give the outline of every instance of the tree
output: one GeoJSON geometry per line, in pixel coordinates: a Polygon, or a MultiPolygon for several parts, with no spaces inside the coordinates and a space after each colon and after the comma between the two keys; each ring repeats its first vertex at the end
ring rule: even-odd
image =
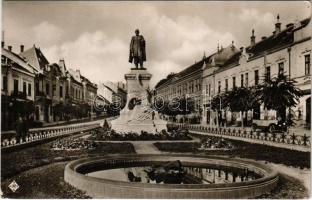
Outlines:
{"type": "Polygon", "coordinates": [[[158,100],[156,100],[155,106],[157,111],[162,114],[170,116],[173,118],[178,115],[186,115],[191,113],[194,112],[195,108],[195,104],[194,100],[195,99],[182,97],[183,98],[176,98],[169,101],[169,100],[164,101],[158,100]]]}
{"type": "Polygon", "coordinates": [[[228,105],[229,98],[227,97],[228,95],[227,91],[226,93],[222,93],[217,95],[212,98],[211,103],[211,109],[215,111],[216,113],[217,111],[217,121],[220,126],[221,118],[222,120],[221,111],[223,109],[227,109],[228,105]]]}
{"type": "Polygon", "coordinates": [[[244,115],[246,120],[247,118],[247,112],[260,105],[258,97],[256,95],[256,88],[236,87],[234,89],[226,93],[228,94],[226,95],[228,100],[226,101],[230,110],[233,112],[241,112],[242,120],[242,127],[244,127],[244,115]]]}
{"type": "MultiPolygon", "coordinates": [[[[286,122],[286,108],[290,108],[296,106],[298,103],[299,99],[301,95],[301,90],[295,86],[296,81],[292,79],[290,79],[286,76],[284,74],[280,74],[280,75],[271,79],[265,79],[263,83],[259,85],[258,90],[259,99],[266,109],[270,109],[278,111],[277,112],[278,117],[280,117],[283,122],[286,122]]],[[[290,116],[289,118],[290,122],[291,122],[290,116]]]]}

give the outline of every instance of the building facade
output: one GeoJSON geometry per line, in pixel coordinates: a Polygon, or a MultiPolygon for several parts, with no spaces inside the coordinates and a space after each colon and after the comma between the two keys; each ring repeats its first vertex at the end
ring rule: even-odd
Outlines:
{"type": "Polygon", "coordinates": [[[112,104],[116,106],[117,109],[118,107],[121,109],[125,106],[127,99],[127,89],[126,85],[122,82],[112,82],[108,81],[104,83],[100,83],[98,94],[102,96],[106,101],[108,104],[112,104]]]}
{"type": "MultiPolygon", "coordinates": [[[[238,50],[233,43],[225,48],[217,48],[216,52],[204,58],[200,61],[180,72],[176,74],[170,74],[155,86],[155,94],[156,98],[160,97],[167,101],[179,97],[187,95],[196,97],[197,107],[201,107],[195,113],[201,115],[201,124],[206,125],[218,125],[218,115],[222,116],[229,125],[241,123],[243,119],[242,114],[223,110],[221,107],[218,112],[211,109],[211,100],[217,95],[231,90],[235,87],[251,87],[260,84],[266,78],[270,78],[275,77],[281,73],[288,76],[296,81],[296,85],[302,92],[302,96],[298,104],[295,108],[291,108],[290,112],[298,125],[310,127],[311,115],[311,79],[310,75],[312,42],[311,44],[312,28],[310,18],[287,24],[283,29],[278,16],[274,27],[272,23],[272,35],[267,37],[263,37],[257,42],[255,32],[253,29],[250,39],[250,44],[247,48],[242,47],[238,50]]],[[[254,119],[277,119],[276,111],[272,110],[265,110],[262,104],[261,107],[248,111],[245,118],[248,122],[254,119]]]]}
{"type": "MultiPolygon", "coordinates": [[[[208,96],[203,104],[204,110],[202,117],[202,124],[216,125],[215,121],[215,117],[210,108],[210,101],[209,94],[213,96],[217,93],[229,90],[236,86],[241,87],[248,87],[257,85],[266,78],[276,77],[282,73],[297,81],[297,86],[302,90],[303,95],[300,99],[299,103],[296,107],[291,109],[291,113],[298,125],[306,126],[310,126],[310,115],[311,83],[310,70],[311,64],[310,60],[312,47],[311,38],[312,37],[310,18],[294,23],[287,24],[283,30],[278,16],[272,35],[268,37],[263,37],[257,43],[254,30],[252,30],[252,34],[250,38],[250,46],[241,49],[240,53],[233,57],[232,61],[218,68],[206,67],[204,71],[204,75],[203,84],[205,88],[214,88],[211,93],[203,89],[203,96],[208,96]]],[[[272,110],[267,112],[261,105],[260,108],[252,111],[248,112],[247,118],[252,119],[276,119],[276,112],[272,110]]],[[[225,117],[227,122],[232,123],[243,120],[239,113],[226,112],[225,117]]]]}
{"type": "Polygon", "coordinates": [[[201,61],[197,62],[176,74],[173,73],[168,75],[167,77],[156,84],[154,92],[155,97],[156,101],[171,102],[174,100],[185,99],[189,102],[192,102],[194,106],[192,110],[190,110],[191,113],[186,116],[182,115],[178,115],[176,119],[172,119],[179,122],[192,120],[196,123],[199,121],[201,112],[201,105],[202,99],[201,95],[202,85],[202,70],[204,65],[208,59],[204,56],[201,61]]]}
{"type": "Polygon", "coordinates": [[[33,118],[34,106],[34,82],[36,72],[33,67],[17,54],[12,51],[12,47],[5,48],[3,43],[2,49],[1,62],[1,79],[2,77],[1,86],[1,114],[2,130],[13,129],[14,127],[14,123],[19,116],[24,117],[28,119],[33,118]]]}

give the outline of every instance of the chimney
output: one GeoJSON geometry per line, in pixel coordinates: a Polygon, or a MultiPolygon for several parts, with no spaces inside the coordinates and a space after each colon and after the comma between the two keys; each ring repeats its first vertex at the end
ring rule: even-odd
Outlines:
{"type": "Polygon", "coordinates": [[[266,36],[262,36],[261,39],[261,40],[265,40],[267,37],[266,36]]]}
{"type": "Polygon", "coordinates": [[[279,13],[277,16],[277,21],[275,25],[275,34],[279,34],[281,31],[281,23],[279,22],[280,16],[279,18],[279,13]]]}
{"type": "Polygon", "coordinates": [[[4,48],[5,44],[5,42],[3,41],[1,41],[1,47],[4,48]]]}
{"type": "Polygon", "coordinates": [[[12,51],[12,46],[8,46],[8,50],[11,51],[12,51]]]}
{"type": "Polygon", "coordinates": [[[235,49],[234,42],[233,40],[232,42],[231,49],[234,50],[235,49]]]}
{"type": "Polygon", "coordinates": [[[250,37],[251,41],[251,46],[254,46],[255,44],[255,40],[254,29],[252,29],[252,36],[250,37]]]}
{"type": "Polygon", "coordinates": [[[20,45],[20,53],[24,52],[24,45],[20,45]]]}

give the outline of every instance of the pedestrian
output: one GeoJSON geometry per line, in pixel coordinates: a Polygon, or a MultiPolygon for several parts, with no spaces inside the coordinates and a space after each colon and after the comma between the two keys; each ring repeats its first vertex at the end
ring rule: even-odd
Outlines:
{"type": "Polygon", "coordinates": [[[154,120],[155,116],[155,112],[153,110],[152,112],[152,120],[154,120]]]}
{"type": "Polygon", "coordinates": [[[24,116],[22,120],[22,139],[24,143],[26,141],[26,137],[28,134],[29,129],[29,125],[28,120],[26,116],[24,116]]]}
{"type": "Polygon", "coordinates": [[[16,134],[16,142],[19,143],[20,143],[20,140],[22,136],[23,126],[23,121],[21,116],[19,115],[17,119],[15,124],[16,134]]]}

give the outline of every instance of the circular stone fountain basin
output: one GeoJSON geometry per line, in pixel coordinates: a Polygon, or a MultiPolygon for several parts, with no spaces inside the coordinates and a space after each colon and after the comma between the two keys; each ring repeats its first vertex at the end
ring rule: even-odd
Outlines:
{"type": "Polygon", "coordinates": [[[211,156],[183,155],[166,155],[163,154],[159,155],[118,155],[102,157],[97,157],[82,159],[70,162],[65,168],[64,178],[66,182],[83,191],[88,195],[95,198],[225,198],[252,198],[272,190],[277,184],[278,176],[276,171],[263,164],[256,162],[241,159],[211,156]],[[181,162],[183,170],[186,172],[186,177],[175,183],[169,183],[163,180],[152,180],[146,173],[151,167],[156,165],[160,166],[166,163],[178,160],[181,162]],[[140,178],[139,182],[130,181],[128,175],[129,172],[140,178]]]}

